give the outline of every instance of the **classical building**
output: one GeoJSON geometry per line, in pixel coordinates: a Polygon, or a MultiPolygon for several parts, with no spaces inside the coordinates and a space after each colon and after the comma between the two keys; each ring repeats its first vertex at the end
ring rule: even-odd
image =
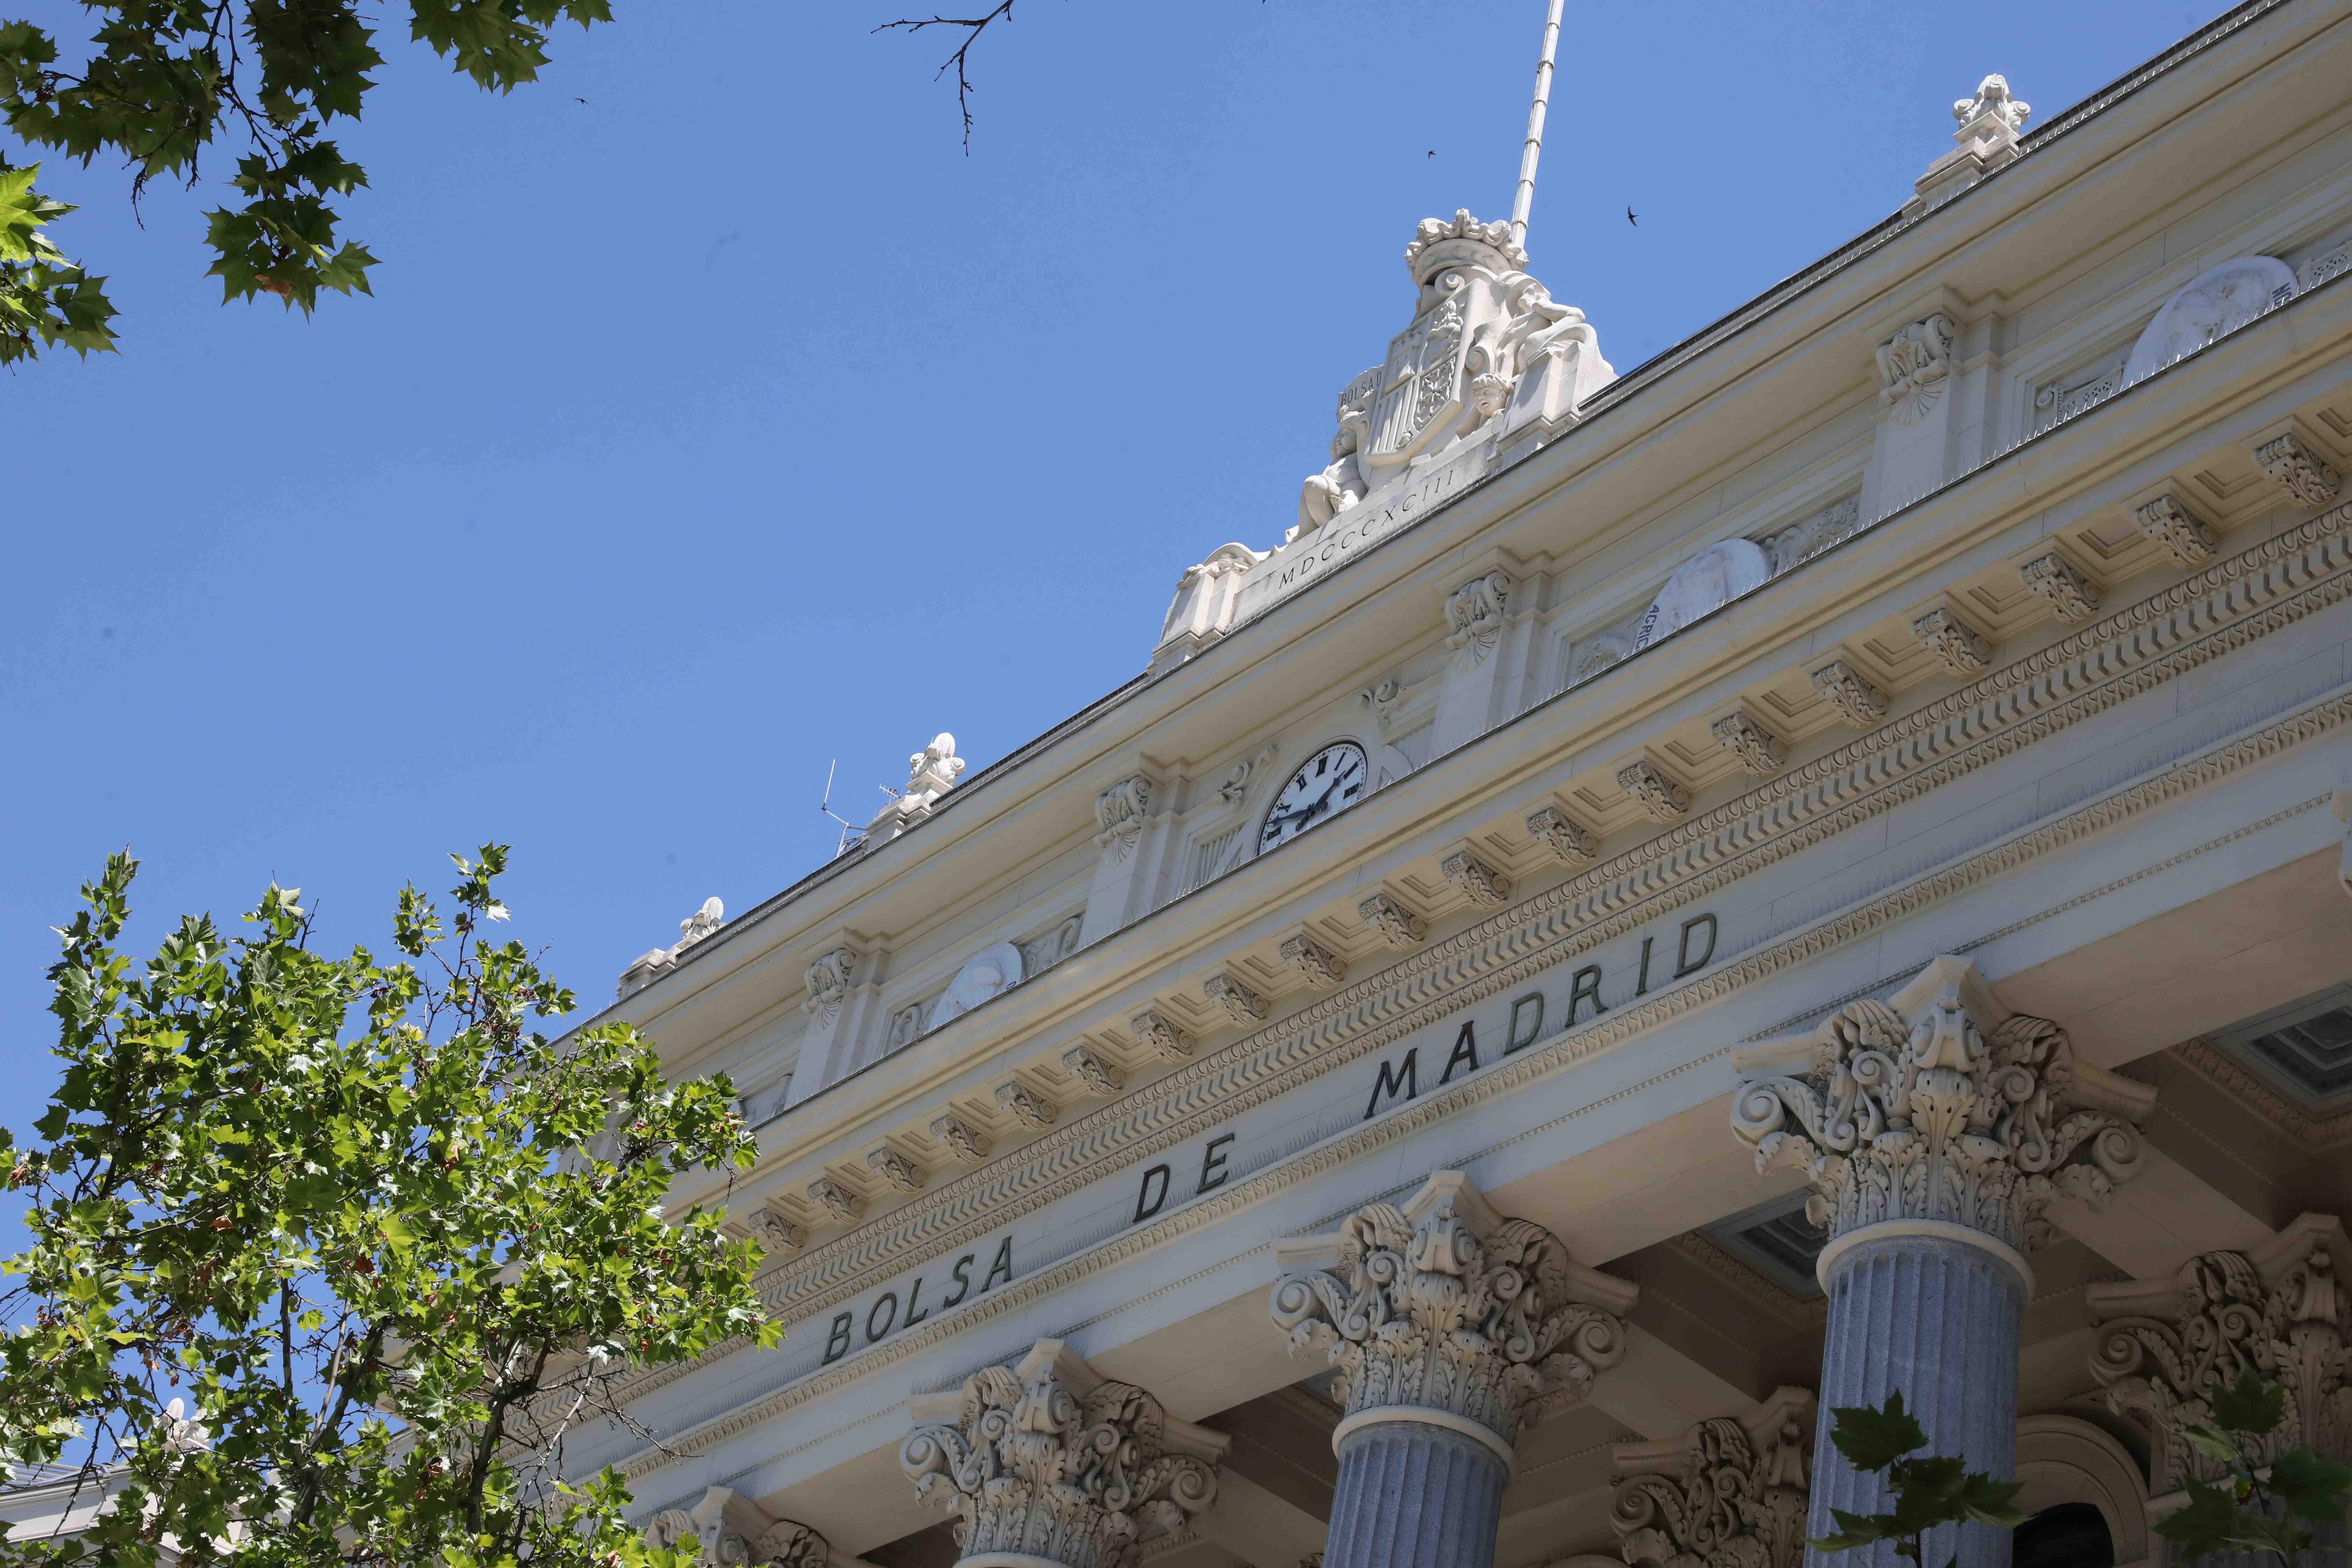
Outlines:
{"type": "Polygon", "coordinates": [[[1260,532],[1188,569],[1136,679],[990,767],[967,772],[945,733],[911,758],[909,786],[839,858],[732,920],[713,901],[629,970],[611,1013],[648,1029],[679,1073],[730,1072],[762,1146],[750,1174],[685,1184],[761,1243],[779,1349],[729,1345],[634,1387],[635,1430],[593,1428],[571,1456],[625,1472],[653,1533],[722,1563],[992,1568],[1476,1568],[1546,1564],[1792,1568],[1830,1516],[1877,1495],[1824,1442],[1822,1411],[1903,1391],[1941,1450],[2023,1479],[2028,1526],[1943,1542],[1966,1565],[2158,1563],[2153,1528],[2201,1460],[2179,1438],[2213,1375],[2252,1364],[2289,1384],[2297,1434],[2351,1458],[2352,877],[2352,0],[2252,0],[2071,110],[2038,117],[1995,75],[1954,106],[1954,137],[1886,221],[1643,366],[1616,373],[1594,325],[1536,280],[1518,226],[1460,213],[1409,234],[1387,354],[1339,392],[1331,451],[1260,532]]]}

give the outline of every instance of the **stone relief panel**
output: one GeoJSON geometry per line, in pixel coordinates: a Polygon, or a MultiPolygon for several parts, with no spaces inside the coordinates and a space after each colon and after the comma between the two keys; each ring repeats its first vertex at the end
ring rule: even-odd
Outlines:
{"type": "Polygon", "coordinates": [[[1760,541],[1773,576],[1780,575],[1852,536],[1860,526],[1860,497],[1854,494],[1831,503],[1800,522],[1778,531],[1760,541]]]}
{"type": "Polygon", "coordinates": [[[2227,260],[2198,276],[2167,300],[2137,338],[2125,362],[2124,379],[2127,384],[2207,346],[2292,299],[2297,290],[2295,276],[2284,263],[2266,256],[2248,256],[2227,260]]]}
{"type": "Polygon", "coordinates": [[[1074,913],[1037,936],[1021,942],[999,941],[985,945],[966,961],[941,993],[901,1006],[891,1013],[887,1033],[885,1054],[898,1050],[1018,984],[1033,979],[1076,952],[1082,942],[1083,913],[1074,913]]]}
{"type": "Polygon", "coordinates": [[[1771,563],[1760,545],[1744,538],[1723,541],[1706,547],[1676,569],[1643,616],[1635,631],[1632,651],[1638,652],[1706,615],[1764,584],[1772,575],[1771,563]]]}
{"type": "Polygon", "coordinates": [[[1952,323],[1939,312],[1907,325],[1875,351],[1880,381],[1879,399],[1898,425],[1916,425],[1941,400],[1949,374],[1954,335],[1952,323]]]}

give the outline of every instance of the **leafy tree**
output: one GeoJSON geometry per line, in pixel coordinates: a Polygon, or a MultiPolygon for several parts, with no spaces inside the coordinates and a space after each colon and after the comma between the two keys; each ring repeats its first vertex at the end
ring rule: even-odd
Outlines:
{"type": "Polygon", "coordinates": [[[1832,1552],[1851,1551],[1884,1541],[1894,1542],[1896,1554],[1923,1568],[1926,1533],[1937,1526],[1974,1522],[2008,1530],[2026,1518],[2012,1503],[2022,1483],[1997,1481],[1985,1473],[1967,1470],[1964,1458],[1909,1457],[1927,1445],[1926,1433],[1905,1408],[1900,1390],[1891,1393],[1884,1407],[1842,1407],[1833,1412],[1832,1443],[1857,1470],[1867,1473],[1885,1472],[1896,1506],[1891,1512],[1867,1515],[1832,1510],[1840,1532],[1808,1542],[1818,1550],[1832,1552]]]}
{"type": "Polygon", "coordinates": [[[715,1213],[665,1215],[662,1199],[678,1172],[747,1164],[755,1148],[723,1077],[669,1085],[648,1042],[625,1025],[599,1025],[551,1041],[533,1022],[571,1012],[574,1002],[518,942],[489,940],[506,848],[490,845],[458,868],[447,917],[409,887],[392,920],[397,961],[315,952],[297,890],[269,887],[235,939],[201,916],[185,918],[142,963],[117,950],[136,866],[117,855],[85,894],[52,974],[65,1075],[31,1144],[9,1149],[8,1186],[31,1194],[30,1248],[9,1262],[0,1352],[0,1458],[17,1479],[63,1462],[116,1491],[113,1507],[76,1541],[7,1541],[0,1563],[150,1565],[167,1543],[185,1561],[279,1564],[664,1565],[622,1522],[628,1494],[614,1471],[574,1485],[562,1479],[565,1437],[586,1418],[617,1416],[620,1379],[737,1336],[775,1343],[752,1285],[756,1248],[723,1236],[715,1213]]]}
{"type": "Polygon", "coordinates": [[[2180,1434],[2197,1452],[2224,1469],[2218,1483],[2189,1477],[2189,1503],[2158,1524],[2158,1533],[2179,1547],[2184,1563],[2219,1553],[2269,1553],[2285,1564],[2314,1543],[2314,1523],[2340,1522],[2347,1517],[2346,1488],[2352,1485],[2352,1469],[2300,1444],[2278,1452],[2273,1438],[2285,1416],[2286,1391],[2247,1367],[2232,1386],[2215,1379],[2209,1396],[2210,1423],[2185,1425],[2180,1434]]]}

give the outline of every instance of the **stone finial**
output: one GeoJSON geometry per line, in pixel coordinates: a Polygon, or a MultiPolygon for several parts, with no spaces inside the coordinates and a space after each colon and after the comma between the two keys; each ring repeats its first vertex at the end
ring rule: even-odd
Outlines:
{"type": "Polygon", "coordinates": [[[1328,948],[1302,932],[1284,939],[1278,945],[1278,956],[1305,977],[1312,984],[1325,986],[1339,984],[1345,980],[1348,970],[1345,961],[1328,948]]]}
{"type": "Polygon", "coordinates": [[[831,1560],[828,1542],[817,1531],[797,1521],[776,1518],[726,1487],[711,1487],[691,1509],[668,1509],[651,1521],[645,1532],[648,1544],[662,1550],[677,1550],[689,1534],[697,1540],[696,1563],[704,1568],[755,1563],[770,1568],[825,1568],[831,1560]]]}
{"type": "Polygon", "coordinates": [[[2286,490],[2296,505],[2307,510],[2318,510],[2335,504],[2342,484],[2337,471],[2292,431],[2261,444],[2254,451],[2255,461],[2270,478],[2286,490]]]}
{"type": "Polygon", "coordinates": [[[2101,593],[2089,578],[2064,557],[2053,550],[2020,565],[2019,572],[2024,587],[2048,600],[2062,621],[2075,625],[2094,618],[2101,602],[2101,593]]]}
{"type": "Polygon", "coordinates": [[[2139,1126],[2154,1108],[2155,1091],[2075,1058],[2065,1031],[2051,1020],[2010,1013],[1996,1001],[1971,962],[1948,956],[1937,959],[1888,1001],[1867,999],[1842,1006],[1811,1033],[1734,1052],[1734,1064],[1743,1079],[1733,1103],[1732,1131],[1754,1150],[1759,1173],[1784,1164],[1805,1170],[1814,1190],[1806,1212],[1832,1239],[1883,1222],[1928,1220],[1966,1226],[2021,1253],[2049,1239],[2048,1205],[2063,1194],[2083,1197],[2095,1211],[2105,1207],[2116,1184],[2137,1174],[2146,1156],[2139,1126]]]}
{"type": "Polygon", "coordinates": [[[2189,1479],[2219,1480],[2223,1469],[2188,1443],[2184,1428],[2210,1422],[2209,1396],[2214,1383],[2231,1384],[2247,1368],[2286,1388],[2285,1416],[2272,1452],[2308,1443],[2324,1458],[2352,1461],[2352,1298],[2347,1297],[2343,1273],[2352,1261],[2342,1222],[2336,1215],[2306,1214],[2248,1252],[2216,1251],[2193,1258],[2169,1278],[2089,1286],[2086,1305],[2098,1331],[2089,1363],[2111,1409],[2150,1430],[2150,1490],[2155,1496],[2179,1490],[2189,1479]]]}
{"type": "Polygon", "coordinates": [[[952,1151],[956,1158],[970,1163],[978,1163],[986,1159],[993,1146],[987,1135],[960,1115],[950,1111],[933,1119],[928,1128],[930,1135],[952,1151]]]}
{"type": "Polygon", "coordinates": [[[698,910],[680,921],[680,939],[672,954],[701,941],[714,932],[724,923],[724,911],[722,900],[715,895],[705,900],[698,910]]]}
{"type": "Polygon", "coordinates": [[[954,754],[956,744],[953,735],[941,731],[921,751],[909,757],[909,782],[905,791],[886,804],[869,823],[868,834],[890,837],[927,816],[940,798],[950,790],[966,770],[966,762],[954,754]]]}
{"type": "Polygon", "coordinates": [[[805,969],[803,1010],[829,1021],[845,1001],[853,980],[856,955],[847,948],[836,948],[819,956],[805,969]]]}
{"type": "Polygon", "coordinates": [[[1421,916],[1386,892],[1370,895],[1359,903],[1358,914],[1391,948],[1404,949],[1418,945],[1425,937],[1425,927],[1421,916]]]}
{"type": "Polygon", "coordinates": [[[2019,140],[2032,106],[2014,97],[2002,75],[1990,74],[1982,79],[1974,95],[1953,102],[1952,113],[1958,125],[1953,136],[1955,148],[1937,160],[1915,184],[1915,195],[1904,209],[1906,216],[1916,216],[1952,197],[2020,155],[2019,140]]]}
{"type": "Polygon", "coordinates": [[[1098,848],[1110,852],[1115,862],[1123,862],[1136,848],[1150,805],[1151,781],[1140,773],[1123,779],[1097,796],[1096,809],[1099,830],[1094,841],[1098,848]]]}
{"type": "Polygon", "coordinates": [[[2177,566],[2192,571],[2210,563],[2217,555],[2218,544],[2210,528],[2176,496],[2168,493],[2149,500],[2134,510],[2134,516],[2144,536],[2162,547],[2177,566]]]}
{"type": "Polygon", "coordinates": [[[1507,877],[1473,852],[1462,848],[1442,858],[1440,869],[1446,880],[1464,892],[1475,906],[1484,909],[1498,907],[1508,900],[1512,886],[1507,877]]]}
{"type": "Polygon", "coordinates": [[[1709,731],[1716,741],[1738,759],[1746,772],[1755,776],[1767,776],[1780,770],[1785,764],[1785,752],[1780,741],[1744,711],[1729,714],[1710,724],[1709,731]]]}
{"type": "Polygon", "coordinates": [[[1204,980],[1202,989],[1204,997],[1223,1007],[1234,1025],[1244,1028],[1265,1018],[1269,1005],[1262,995],[1230,973],[1221,973],[1204,980]]]}
{"type": "Polygon", "coordinates": [[[823,1175],[809,1181],[806,1190],[807,1197],[837,1223],[845,1226],[855,1224],[864,1214],[867,1202],[862,1195],[832,1175],[823,1175]]]}
{"type": "Polygon", "coordinates": [[[1526,824],[1530,837],[1549,848],[1562,863],[1573,866],[1591,864],[1597,858],[1597,848],[1591,831],[1556,806],[1548,805],[1528,815],[1526,824]]]}
{"type": "Polygon", "coordinates": [[[997,1086],[992,1094],[996,1102],[1024,1128],[1033,1131],[1042,1131],[1054,1124],[1057,1110],[1024,1084],[1013,1080],[997,1086]]]}
{"type": "Polygon", "coordinates": [[[1061,1064],[1065,1073],[1084,1083],[1092,1093],[1102,1098],[1114,1098],[1124,1089],[1125,1076],[1090,1047],[1082,1044],[1069,1048],[1062,1054],[1061,1064]]]}
{"type": "Polygon", "coordinates": [[[1392,1407],[1426,1409],[1477,1425],[1504,1453],[1550,1403],[1581,1400],[1597,1373],[1619,1361],[1625,1349],[1624,1319],[1638,1288],[1577,1265],[1556,1237],[1533,1222],[1498,1215],[1462,1173],[1440,1171],[1402,1206],[1378,1202],[1355,1211],[1335,1235],[1276,1243],[1281,1277],[1269,1298],[1274,1321],[1289,1334],[1293,1354],[1320,1347],[1339,1372],[1332,1388],[1349,1415],[1392,1407]]]}
{"type": "Polygon", "coordinates": [[[1680,1436],[1667,1441],[1615,1445],[1612,1450],[1618,1473],[1610,1521],[1631,1568],[1652,1568],[1669,1563],[1708,1568],[1797,1568],[1803,1562],[1810,1493],[1810,1463],[1817,1415],[1812,1392],[1785,1386],[1747,1415],[1704,1419],[1680,1436]]]}
{"type": "Polygon", "coordinates": [[[1948,673],[1964,679],[1980,674],[1990,667],[1992,645],[1947,607],[1937,606],[1915,618],[1911,623],[1912,635],[1936,658],[1948,673]]]}
{"type": "Polygon", "coordinates": [[[1456,664],[1465,669],[1477,667],[1496,648],[1505,623],[1507,603],[1511,585],[1510,578],[1499,571],[1487,573],[1463,584],[1447,597],[1444,607],[1449,629],[1445,646],[1454,652],[1456,664]]]}
{"type": "Polygon", "coordinates": [[[1196,1044],[1193,1037],[1179,1024],[1153,1009],[1145,1009],[1130,1018],[1130,1026],[1139,1043],[1163,1061],[1179,1062],[1192,1058],[1196,1044]]]}
{"type": "Polygon", "coordinates": [[[2031,105],[2013,97],[2004,77],[1995,72],[1983,78],[1973,97],[1955,100],[1952,116],[1961,126],[1955,139],[2006,135],[2011,142],[2021,133],[2031,112],[2031,105]]]}
{"type": "Polygon", "coordinates": [[[1880,403],[1888,406],[1896,424],[1916,425],[1940,401],[1948,379],[1954,332],[1949,320],[1938,312],[1906,326],[1876,349],[1880,403]]]}
{"type": "Polygon", "coordinates": [[[1615,775],[1617,785],[1631,796],[1651,820],[1663,824],[1680,822],[1687,814],[1690,805],[1687,793],[1653,763],[1643,758],[1620,767],[1615,775]]]}
{"type": "Polygon", "coordinates": [[[1884,692],[1843,659],[1837,659],[1811,673],[1810,684],[1813,693],[1832,704],[1846,723],[1856,728],[1871,728],[1885,720],[1888,702],[1884,692]]]}
{"type": "Polygon", "coordinates": [[[966,1379],[960,1392],[918,1396],[908,1406],[917,1426],[899,1448],[899,1464],[924,1500],[942,1503],[956,1513],[954,1533],[963,1561],[1058,1564],[1062,1568],[1133,1568],[1146,1543],[1177,1531],[1216,1497],[1216,1469],[1231,1439],[1166,1415],[1158,1399],[1135,1385],[1105,1380],[1061,1342],[1041,1339],[1015,1367],[991,1366],[966,1379]]]}
{"type": "Polygon", "coordinates": [[[715,932],[724,922],[723,902],[715,896],[707,899],[698,910],[680,921],[680,939],[672,948],[649,950],[632,962],[621,974],[616,989],[616,998],[625,998],[672,969],[684,951],[715,932]]]}
{"type": "Polygon", "coordinates": [[[868,1152],[866,1158],[866,1166],[879,1176],[894,1190],[902,1194],[911,1194],[921,1190],[927,1181],[927,1173],[922,1167],[898,1150],[887,1144],[868,1152]]]}

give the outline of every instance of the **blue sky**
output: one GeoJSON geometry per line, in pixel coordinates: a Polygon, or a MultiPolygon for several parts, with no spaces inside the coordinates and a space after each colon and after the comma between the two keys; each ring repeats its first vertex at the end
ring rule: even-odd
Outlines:
{"type": "MultiPolygon", "coordinates": [[[[1180,571],[1227,539],[1269,548],[1329,438],[1332,397],[1407,319],[1402,247],[1424,215],[1507,216],[1542,0],[1027,0],[975,50],[978,123],[965,155],[951,88],[932,77],[951,39],[868,35],[896,0],[614,0],[615,25],[560,33],[541,85],[488,97],[390,28],[380,89],[344,146],[373,172],[346,227],[382,258],[373,300],[328,299],[315,319],[219,300],[198,243],[219,189],[152,189],[135,223],[120,171],[49,163],[45,188],[86,208],[58,231],[123,308],[120,356],[52,359],[0,379],[9,476],[0,496],[0,1119],[22,1130],[51,1086],[45,971],[79,882],[125,844],[141,858],[139,944],[184,910],[235,915],[272,879],[305,889],[331,942],[383,942],[397,885],[447,886],[446,850],[511,841],[514,927],[590,1002],[711,893],[739,913],[814,868],[835,844],[816,801],[835,757],[837,801],[861,821],[940,729],[980,767],[1140,669],[1180,571]]],[[[2214,2],[2101,3],[1570,4],[1530,251],[1554,296],[1584,308],[1622,371],[1890,214],[1949,137],[1948,103],[1999,69],[2043,121],[2219,12],[2214,2]]],[[[81,37],[78,6],[19,0],[5,14],[81,37]]]]}

